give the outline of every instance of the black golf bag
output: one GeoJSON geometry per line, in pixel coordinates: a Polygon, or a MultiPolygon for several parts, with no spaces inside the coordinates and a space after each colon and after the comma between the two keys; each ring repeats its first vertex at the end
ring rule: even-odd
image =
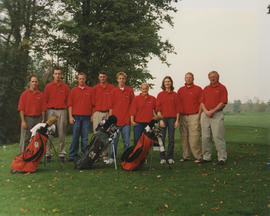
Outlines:
{"type": "Polygon", "coordinates": [[[75,158],[74,162],[75,166],[75,169],[87,169],[91,168],[93,163],[97,161],[102,153],[113,141],[119,132],[117,128],[116,127],[117,119],[115,116],[111,116],[106,120],[102,120],[104,121],[100,122],[96,129],[98,132],[92,136],[90,142],[86,147],[79,155],[79,156],[75,158]]]}

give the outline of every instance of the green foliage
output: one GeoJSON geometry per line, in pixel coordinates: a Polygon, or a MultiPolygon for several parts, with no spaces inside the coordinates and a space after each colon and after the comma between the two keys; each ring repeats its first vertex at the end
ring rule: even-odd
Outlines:
{"type": "MultiPolygon", "coordinates": [[[[256,124],[264,118],[270,118],[264,113],[243,116],[243,114],[225,116],[226,136],[228,155],[228,162],[222,168],[216,164],[216,155],[214,154],[212,163],[201,165],[196,164],[191,161],[182,163],[177,160],[181,158],[179,131],[176,132],[175,158],[176,162],[171,169],[166,165],[162,166],[159,163],[159,152],[153,152],[153,158],[152,171],[149,170],[150,154],[148,158],[148,163],[141,170],[130,172],[121,170],[115,171],[113,166],[108,166],[99,161],[92,170],[79,171],[74,169],[73,163],[65,163],[62,167],[55,158],[51,164],[41,164],[35,174],[11,175],[10,170],[10,162],[19,151],[18,144],[9,145],[5,148],[0,148],[0,158],[1,200],[0,205],[1,215],[93,215],[179,215],[188,216],[199,215],[238,216],[257,215],[266,216],[269,212],[269,186],[270,176],[269,167],[265,166],[269,159],[269,138],[267,142],[268,128],[256,124]]],[[[71,143],[71,137],[67,137],[67,144],[71,143]]],[[[122,150],[123,145],[121,141],[118,147],[122,150]]],[[[54,143],[57,148],[59,144],[54,139],[54,143]]]]}
{"type": "Polygon", "coordinates": [[[241,109],[241,101],[239,100],[235,100],[233,103],[233,112],[238,113],[240,113],[241,109]]]}
{"type": "Polygon", "coordinates": [[[163,63],[167,63],[166,58],[166,53],[174,53],[173,46],[167,41],[163,41],[157,32],[161,29],[161,23],[166,22],[172,25],[172,19],[168,13],[177,10],[171,6],[171,1],[137,1],[129,0],[125,1],[111,0],[93,0],[89,1],[79,0],[62,0],[62,9],[59,10],[60,21],[58,30],[61,31],[61,35],[51,41],[54,47],[58,47],[56,51],[61,60],[72,66],[76,71],[85,72],[88,76],[89,85],[97,84],[97,75],[100,70],[104,70],[108,72],[110,82],[115,83],[115,74],[120,71],[126,72],[128,76],[128,86],[137,87],[143,82],[153,79],[152,75],[145,69],[148,62],[152,56],[158,56],[163,63]]]}
{"type": "Polygon", "coordinates": [[[0,62],[1,67],[0,74],[1,91],[0,98],[0,119],[1,123],[0,128],[0,140],[4,143],[18,140],[19,128],[20,124],[17,109],[18,100],[20,95],[25,89],[28,75],[32,73],[31,69],[32,56],[43,43],[46,31],[43,27],[49,25],[49,8],[52,4],[52,0],[47,1],[39,0],[0,0],[0,11],[1,15],[0,20],[1,55],[0,62]]]}

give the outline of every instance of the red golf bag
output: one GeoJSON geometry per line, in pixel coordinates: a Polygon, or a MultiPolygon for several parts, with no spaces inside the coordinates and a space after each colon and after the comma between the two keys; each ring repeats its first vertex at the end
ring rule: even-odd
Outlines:
{"type": "Polygon", "coordinates": [[[37,167],[40,163],[43,157],[46,152],[46,142],[48,139],[48,127],[52,125],[56,120],[55,118],[52,118],[45,123],[47,124],[40,123],[37,125],[42,125],[34,132],[35,134],[26,148],[25,151],[15,157],[11,164],[12,173],[21,172],[28,172],[32,173],[36,171],[37,167]]]}
{"type": "MultiPolygon", "coordinates": [[[[161,137],[160,130],[156,128],[155,127],[156,120],[152,120],[146,127],[143,132],[136,145],[134,146],[129,147],[123,154],[121,158],[122,162],[121,163],[123,169],[131,171],[132,170],[137,170],[143,167],[144,164],[148,154],[149,150],[154,143],[158,140],[160,141],[160,135],[161,137]]],[[[162,143],[160,143],[161,151],[165,151],[162,143]]]]}

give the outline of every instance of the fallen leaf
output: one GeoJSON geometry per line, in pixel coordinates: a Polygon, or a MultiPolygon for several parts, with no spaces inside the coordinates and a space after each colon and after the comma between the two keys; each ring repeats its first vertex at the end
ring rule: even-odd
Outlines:
{"type": "Polygon", "coordinates": [[[32,188],[32,186],[31,185],[27,185],[27,188],[32,188]]]}
{"type": "Polygon", "coordinates": [[[24,213],[26,213],[30,212],[30,209],[24,209],[24,213]]]}
{"type": "Polygon", "coordinates": [[[60,179],[56,177],[55,178],[54,176],[53,181],[60,181],[60,179]]]}
{"type": "Polygon", "coordinates": [[[59,211],[59,209],[57,208],[56,208],[51,211],[55,213],[59,211]]]}
{"type": "Polygon", "coordinates": [[[218,211],[220,207],[218,206],[216,207],[211,208],[211,210],[218,211]]]}
{"type": "Polygon", "coordinates": [[[208,176],[208,174],[206,173],[202,173],[203,178],[204,177],[208,176]]]}
{"type": "Polygon", "coordinates": [[[98,173],[99,175],[104,173],[103,172],[103,171],[100,170],[98,173]]]}
{"type": "Polygon", "coordinates": [[[160,208],[157,208],[157,211],[162,212],[164,212],[164,209],[160,208]]]}
{"type": "Polygon", "coordinates": [[[168,204],[165,203],[164,206],[166,208],[168,208],[168,204]]]}

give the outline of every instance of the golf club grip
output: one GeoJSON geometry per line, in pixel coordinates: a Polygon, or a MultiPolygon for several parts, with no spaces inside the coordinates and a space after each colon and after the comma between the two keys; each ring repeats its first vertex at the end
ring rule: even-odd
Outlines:
{"type": "Polygon", "coordinates": [[[57,117],[52,116],[54,117],[52,117],[46,121],[46,123],[49,127],[50,126],[55,123],[57,119],[55,118],[57,117]]]}

